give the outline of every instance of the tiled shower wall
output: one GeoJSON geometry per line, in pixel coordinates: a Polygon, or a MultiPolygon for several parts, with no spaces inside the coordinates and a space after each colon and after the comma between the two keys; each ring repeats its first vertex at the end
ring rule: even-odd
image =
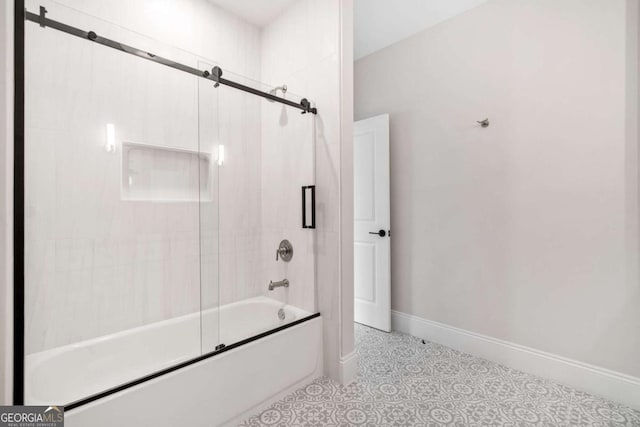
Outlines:
{"type": "MultiPolygon", "coordinates": [[[[352,242],[352,231],[343,235],[343,223],[352,223],[352,218],[344,214],[341,198],[346,190],[340,187],[352,181],[344,175],[351,174],[352,166],[347,165],[348,172],[343,175],[343,161],[350,163],[344,152],[351,144],[351,131],[345,139],[341,134],[345,119],[341,104],[345,91],[345,82],[341,80],[343,46],[341,37],[342,13],[352,3],[345,0],[301,0],[296,2],[283,14],[262,30],[262,80],[270,82],[286,82],[291,89],[308,97],[316,103],[318,110],[313,130],[315,141],[314,162],[316,170],[317,198],[317,228],[315,236],[315,258],[317,298],[317,307],[323,317],[323,345],[325,373],[335,379],[340,378],[340,358],[352,350],[340,344],[341,338],[353,342],[353,314],[345,316],[341,312],[341,296],[352,283],[342,281],[341,272],[348,271],[349,267],[344,260],[348,258],[341,249],[340,241],[352,242]]],[[[263,176],[267,174],[266,166],[278,152],[282,157],[277,165],[293,164],[292,159],[287,158],[283,146],[274,146],[272,141],[264,140],[263,145],[263,176]]],[[[298,295],[291,289],[291,300],[305,300],[304,290],[300,289],[298,295]]],[[[276,223],[272,213],[264,211],[265,224],[276,223]]],[[[264,243],[270,249],[273,244],[268,239],[277,240],[266,235],[264,243]]],[[[299,230],[284,230],[295,237],[299,230]]],[[[352,301],[344,301],[345,306],[353,305],[352,301]]],[[[263,130],[270,123],[265,120],[263,130]]],[[[352,204],[348,197],[344,204],[352,204]]],[[[293,134],[285,138],[296,138],[293,134]]]]}
{"type": "MultiPolygon", "coordinates": [[[[27,22],[26,67],[26,136],[27,140],[26,205],[26,352],[32,353],[200,310],[202,280],[202,303],[208,307],[259,294],[256,261],[261,242],[260,223],[260,101],[230,89],[217,91],[198,84],[197,79],[27,22]],[[114,153],[105,151],[105,123],[115,123],[117,140],[193,150],[211,151],[219,140],[226,145],[227,161],[219,172],[219,218],[215,203],[144,201],[121,201],[120,149],[114,153]],[[219,287],[217,279],[219,242],[219,287]]],[[[50,16],[195,66],[196,56],[165,47],[170,44],[214,60],[223,67],[257,80],[260,73],[260,31],[202,0],[162,2],[108,2],[68,0],[62,3],[152,37],[156,42],[54,4],[47,4],[50,16]]],[[[29,2],[28,7],[33,10],[45,2],[29,2]]],[[[210,179],[218,179],[215,165],[210,179]]]]}
{"type": "MultiPolygon", "coordinates": [[[[310,115],[301,115],[296,111],[278,104],[270,104],[264,101],[262,112],[262,169],[261,173],[262,189],[262,206],[261,219],[262,227],[261,268],[260,273],[262,280],[259,284],[262,292],[268,296],[309,311],[315,311],[315,229],[302,229],[301,200],[301,186],[315,184],[314,163],[315,158],[313,132],[315,118],[310,115]],[[288,239],[293,246],[294,254],[289,262],[275,261],[275,253],[281,240],[288,239]],[[289,288],[282,288],[271,291],[267,291],[268,280],[281,280],[286,277],[290,282],[289,288]]],[[[295,82],[287,80],[288,87],[295,87],[295,82]]]]}
{"type": "MultiPolygon", "coordinates": [[[[338,59],[339,45],[339,18],[340,2],[321,0],[299,0],[262,30],[262,79],[270,83],[287,84],[291,91],[307,96],[318,108],[318,115],[313,118],[301,116],[294,111],[284,115],[281,107],[263,108],[262,134],[263,221],[264,233],[262,253],[266,276],[279,278],[287,276],[292,282],[287,293],[279,296],[288,298],[289,303],[310,310],[314,310],[316,286],[315,279],[332,289],[324,288],[323,296],[337,295],[338,278],[331,276],[338,273],[338,263],[326,263],[317,272],[316,257],[338,258],[337,239],[337,224],[339,171],[334,168],[339,158],[337,150],[340,146],[338,115],[339,109],[338,59]],[[317,183],[317,230],[313,233],[300,227],[301,215],[298,201],[300,197],[300,183],[317,183]],[[294,246],[295,256],[289,264],[271,262],[280,238],[288,238],[294,246]]],[[[330,303],[322,311],[325,322],[332,320],[331,308],[338,305],[330,303]]]]}

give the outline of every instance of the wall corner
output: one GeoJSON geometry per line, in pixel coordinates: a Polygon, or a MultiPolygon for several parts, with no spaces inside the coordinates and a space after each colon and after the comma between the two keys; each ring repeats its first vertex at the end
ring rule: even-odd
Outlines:
{"type": "Polygon", "coordinates": [[[354,104],[353,69],[353,0],[342,0],[340,10],[340,110],[341,114],[340,197],[340,341],[340,353],[341,371],[340,380],[350,382],[350,378],[355,374],[355,368],[349,368],[344,371],[348,373],[346,380],[342,374],[343,360],[352,361],[355,367],[354,346],[354,293],[353,222],[353,120],[354,104]]]}

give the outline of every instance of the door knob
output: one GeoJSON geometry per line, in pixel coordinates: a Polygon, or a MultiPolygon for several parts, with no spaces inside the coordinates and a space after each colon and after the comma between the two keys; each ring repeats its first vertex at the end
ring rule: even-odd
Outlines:
{"type": "Polygon", "coordinates": [[[386,235],[386,231],[381,229],[377,232],[369,232],[369,234],[376,234],[381,237],[385,237],[386,235]]]}

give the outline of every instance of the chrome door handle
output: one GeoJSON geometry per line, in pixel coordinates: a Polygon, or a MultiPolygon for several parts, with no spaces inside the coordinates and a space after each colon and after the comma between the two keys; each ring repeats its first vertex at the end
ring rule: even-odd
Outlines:
{"type": "Polygon", "coordinates": [[[369,232],[369,234],[373,234],[377,235],[381,237],[385,237],[386,235],[386,231],[382,229],[377,232],[369,232]]]}

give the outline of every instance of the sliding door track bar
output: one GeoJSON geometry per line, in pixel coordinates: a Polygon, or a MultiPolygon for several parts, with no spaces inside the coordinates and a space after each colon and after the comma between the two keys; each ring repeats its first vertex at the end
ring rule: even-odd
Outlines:
{"type": "Polygon", "coordinates": [[[222,85],[227,86],[296,108],[302,110],[302,114],[310,113],[317,114],[317,110],[305,97],[298,103],[274,95],[221,77],[223,73],[221,67],[215,66],[211,71],[198,69],[156,55],[98,35],[93,31],[87,31],[50,19],[46,17],[47,10],[41,5],[39,15],[26,10],[26,20],[39,24],[43,28],[48,27],[105,46],[157,63],[206,79],[213,81],[215,87],[222,85]]]}

